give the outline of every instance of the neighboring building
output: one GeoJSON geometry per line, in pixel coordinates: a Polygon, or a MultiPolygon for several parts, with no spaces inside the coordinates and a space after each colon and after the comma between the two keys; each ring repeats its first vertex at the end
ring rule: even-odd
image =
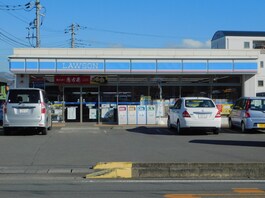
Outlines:
{"type": "MultiPolygon", "coordinates": [[[[115,114],[118,105],[132,105],[150,103],[150,99],[156,104],[163,100],[167,108],[174,99],[183,96],[205,96],[213,98],[217,104],[231,104],[241,96],[255,96],[257,92],[261,92],[264,72],[261,63],[262,51],[258,49],[226,49],[227,44],[222,41],[227,39],[215,34],[212,41],[212,46],[223,46],[223,49],[128,49],[124,48],[82,49],[54,49],[46,48],[24,49],[14,49],[14,53],[10,57],[10,70],[16,74],[16,87],[39,87],[46,90],[51,101],[55,103],[58,121],[75,122],[94,122],[98,119],[97,115],[100,111],[102,120],[117,122],[115,114]]],[[[160,116],[165,116],[165,112],[160,112],[160,116]]]]}
{"type": "Polygon", "coordinates": [[[211,42],[211,48],[214,49],[240,50],[242,49],[255,51],[255,50],[259,52],[259,57],[257,61],[258,65],[258,68],[257,73],[255,76],[255,83],[250,87],[255,90],[255,94],[264,93],[265,95],[265,69],[264,65],[265,61],[265,32],[255,31],[217,31],[214,35],[211,42]]]}

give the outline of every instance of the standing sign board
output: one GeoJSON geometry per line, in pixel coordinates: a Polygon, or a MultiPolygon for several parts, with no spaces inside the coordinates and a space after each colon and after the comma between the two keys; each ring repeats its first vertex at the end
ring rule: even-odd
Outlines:
{"type": "Polygon", "coordinates": [[[155,105],[147,105],[147,124],[156,124],[156,116],[155,105]]]}
{"type": "Polygon", "coordinates": [[[128,124],[136,124],[137,123],[136,120],[136,105],[128,105],[128,124]]]}
{"type": "Polygon", "coordinates": [[[118,105],[118,123],[119,125],[128,124],[128,119],[127,110],[127,106],[125,105],[118,105]]]}
{"type": "Polygon", "coordinates": [[[147,117],[146,112],[146,106],[144,105],[137,105],[137,124],[140,125],[138,124],[143,124],[145,125],[147,120],[146,119],[146,115],[147,117]]]}

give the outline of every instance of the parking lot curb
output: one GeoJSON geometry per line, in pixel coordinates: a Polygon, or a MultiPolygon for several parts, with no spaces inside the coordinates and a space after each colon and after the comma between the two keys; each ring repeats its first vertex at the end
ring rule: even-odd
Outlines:
{"type": "Polygon", "coordinates": [[[265,163],[143,163],[121,162],[108,162],[106,163],[100,163],[93,167],[95,172],[89,174],[84,178],[91,179],[113,179],[118,178],[131,179],[143,179],[158,178],[181,179],[265,179],[265,163]]]}
{"type": "Polygon", "coordinates": [[[92,173],[86,175],[85,178],[90,179],[110,179],[121,178],[125,178],[127,179],[132,178],[132,163],[130,162],[109,162],[105,163],[99,163],[95,166],[93,168],[94,170],[98,170],[96,172],[92,173]]]}

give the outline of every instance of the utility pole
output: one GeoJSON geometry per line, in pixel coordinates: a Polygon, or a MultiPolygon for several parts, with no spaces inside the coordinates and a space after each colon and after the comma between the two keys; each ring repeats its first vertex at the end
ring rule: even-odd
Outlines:
{"type": "MultiPolygon", "coordinates": [[[[75,48],[75,27],[77,26],[73,25],[75,24],[73,23],[70,28],[71,34],[71,48],[75,48]]],[[[78,26],[76,27],[78,28],[78,26]]]]}
{"type": "Polygon", "coordinates": [[[36,18],[35,22],[36,32],[36,48],[39,48],[40,46],[40,12],[41,6],[39,0],[36,0],[35,4],[36,8],[36,18]]]}
{"type": "Polygon", "coordinates": [[[75,42],[76,38],[75,40],[76,31],[80,29],[84,29],[87,27],[83,27],[77,24],[72,23],[66,30],[65,28],[65,33],[70,33],[71,35],[71,48],[75,48],[75,42]]]}

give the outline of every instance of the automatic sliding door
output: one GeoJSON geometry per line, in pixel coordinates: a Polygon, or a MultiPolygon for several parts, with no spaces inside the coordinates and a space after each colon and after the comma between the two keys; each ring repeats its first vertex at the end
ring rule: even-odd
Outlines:
{"type": "Polygon", "coordinates": [[[64,88],[65,106],[66,107],[65,114],[65,121],[68,122],[80,122],[80,88],[78,87],[69,87],[71,88],[66,87],[64,88]]]}
{"type": "Polygon", "coordinates": [[[83,87],[82,90],[82,114],[83,122],[97,122],[98,120],[98,87],[83,87]]]}

